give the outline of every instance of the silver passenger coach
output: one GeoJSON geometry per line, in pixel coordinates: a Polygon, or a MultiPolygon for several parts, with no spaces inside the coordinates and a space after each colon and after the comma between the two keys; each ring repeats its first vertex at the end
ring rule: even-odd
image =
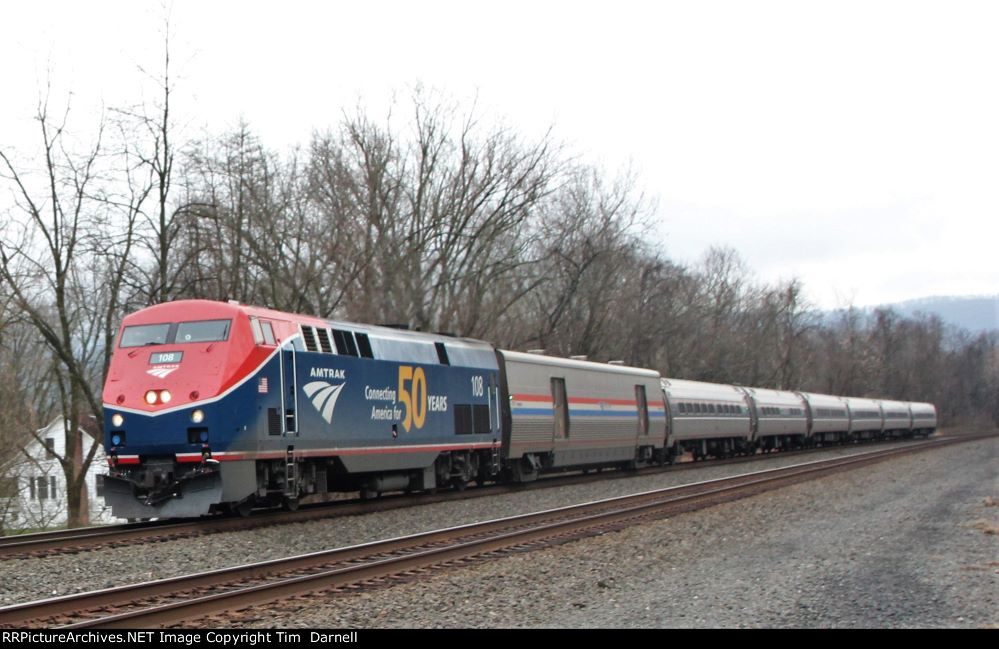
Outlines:
{"type": "Polygon", "coordinates": [[[544,470],[592,464],[631,463],[651,460],[662,452],[666,436],[666,413],[657,371],[534,354],[499,350],[504,363],[510,415],[510,434],[504,437],[504,453],[517,480],[531,480],[544,470]]]}

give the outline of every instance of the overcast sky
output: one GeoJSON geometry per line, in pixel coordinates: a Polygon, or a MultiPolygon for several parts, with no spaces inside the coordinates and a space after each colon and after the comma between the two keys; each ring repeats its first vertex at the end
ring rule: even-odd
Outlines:
{"type": "MultiPolygon", "coordinates": [[[[479,105],[530,137],[554,125],[554,134],[580,156],[613,172],[630,164],[647,194],[657,199],[658,240],[672,259],[694,263],[711,244],[735,247],[761,281],[801,277],[811,300],[820,307],[875,304],[937,294],[999,294],[999,2],[857,2],[567,1],[552,0],[360,2],[175,0],[172,6],[173,54],[179,75],[175,106],[189,132],[220,132],[244,118],[272,149],[284,150],[337,120],[341,110],[361,102],[377,112],[394,92],[404,96],[418,82],[464,100],[477,96],[479,105]]],[[[0,146],[22,146],[42,86],[51,78],[55,92],[73,92],[73,107],[80,125],[102,105],[133,103],[149,92],[136,66],[160,66],[162,13],[159,2],[60,2],[5,3],[0,24],[0,146]]]]}

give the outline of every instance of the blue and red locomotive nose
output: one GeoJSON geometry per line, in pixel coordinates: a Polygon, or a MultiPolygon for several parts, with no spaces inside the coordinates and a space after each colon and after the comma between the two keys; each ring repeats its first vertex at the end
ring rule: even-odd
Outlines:
{"type": "Polygon", "coordinates": [[[266,407],[281,397],[275,390],[268,394],[261,394],[262,386],[280,384],[280,358],[274,353],[243,380],[215,395],[204,399],[189,399],[178,405],[173,402],[150,405],[151,412],[117,407],[113,404],[105,404],[104,412],[106,449],[118,457],[122,463],[137,463],[140,457],[161,456],[175,456],[178,461],[200,461],[205,452],[214,453],[229,451],[235,443],[242,439],[250,441],[266,432],[268,424],[266,407]]]}
{"type": "Polygon", "coordinates": [[[249,429],[252,422],[242,420],[255,414],[237,406],[239,399],[221,398],[234,392],[276,355],[276,348],[256,345],[247,315],[234,305],[205,301],[183,301],[151,307],[125,318],[111,362],[103,394],[107,451],[122,455],[189,453],[193,446],[222,443],[240,429],[249,429]],[[191,320],[191,313],[197,313],[197,320],[191,320]]]}

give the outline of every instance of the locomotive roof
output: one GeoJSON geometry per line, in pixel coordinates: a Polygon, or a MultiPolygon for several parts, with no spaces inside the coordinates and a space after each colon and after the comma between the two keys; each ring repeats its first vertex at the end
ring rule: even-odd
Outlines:
{"type": "Polygon", "coordinates": [[[210,318],[235,317],[239,314],[312,326],[345,328],[362,332],[376,333],[380,337],[400,340],[439,341],[451,344],[458,343],[475,347],[487,347],[492,349],[492,345],[482,340],[439,333],[414,331],[399,328],[358,323],[280,311],[264,307],[243,304],[233,301],[225,302],[210,300],[193,299],[169,302],[151,306],[128,316],[129,324],[141,324],[161,322],[165,320],[186,320],[210,318]]]}

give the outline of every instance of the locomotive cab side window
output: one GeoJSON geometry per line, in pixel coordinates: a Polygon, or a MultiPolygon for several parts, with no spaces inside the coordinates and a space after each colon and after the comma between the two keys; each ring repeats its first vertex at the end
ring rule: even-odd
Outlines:
{"type": "Polygon", "coordinates": [[[271,323],[267,321],[259,321],[263,336],[264,344],[273,346],[276,345],[276,341],[271,323]]]}

